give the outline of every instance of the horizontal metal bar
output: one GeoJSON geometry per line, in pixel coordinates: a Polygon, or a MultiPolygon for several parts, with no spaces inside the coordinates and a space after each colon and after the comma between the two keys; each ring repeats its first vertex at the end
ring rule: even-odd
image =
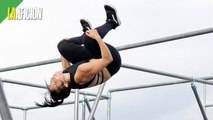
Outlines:
{"type": "Polygon", "coordinates": [[[211,107],[213,107],[213,104],[210,104],[205,106],[206,108],[211,107]]]}
{"type": "Polygon", "coordinates": [[[180,79],[188,81],[192,82],[190,81],[194,80],[193,81],[205,84],[213,85],[213,82],[210,82],[199,78],[195,78],[181,75],[179,75],[171,73],[165,72],[155,70],[147,69],[149,68],[144,68],[136,66],[124,64],[122,64],[122,67],[135,70],[146,72],[160,75],[171,77],[180,79]]]}
{"type": "MultiPolygon", "coordinates": [[[[24,108],[22,109],[27,110],[37,109],[44,108],[42,107],[36,106],[33,106],[24,108]]],[[[75,101],[70,101],[72,102],[66,102],[61,105],[66,105],[75,104],[75,101]]],[[[96,98],[92,98],[87,100],[89,101],[92,102],[90,101],[95,101],[96,98]]],[[[80,102],[78,103],[81,103],[85,100],[83,99],[78,101],[80,102]]],[[[106,98],[102,98],[104,97],[100,98],[100,100],[106,100],[106,98]]]]}
{"type": "MultiPolygon", "coordinates": [[[[20,85],[24,85],[25,86],[38,88],[47,89],[47,87],[43,85],[39,85],[25,82],[16,81],[8,79],[1,78],[2,82],[7,83],[15,84],[20,85]]],[[[82,95],[86,95],[96,97],[97,94],[83,91],[79,91],[80,94],[82,95]]],[[[108,99],[108,96],[106,95],[102,95],[101,97],[108,99]]],[[[75,89],[74,91],[72,88],[71,93],[75,93],[75,89]]]]}
{"type": "MultiPolygon", "coordinates": [[[[116,47],[116,48],[118,51],[130,49],[139,47],[151,45],[160,43],[172,41],[180,39],[185,38],[201,35],[211,33],[213,32],[213,28],[206,28],[208,29],[203,29],[195,31],[179,34],[166,37],[164,37],[156,39],[146,41],[142,42],[135,43],[126,45],[124,45],[116,47]]],[[[49,64],[60,62],[60,58],[56,58],[56,59],[47,60],[43,61],[35,62],[19,65],[3,68],[0,68],[0,72],[4,72],[14,70],[26,68],[37,66],[49,64]]]]}
{"type": "Polygon", "coordinates": [[[180,34],[169,36],[156,39],[146,41],[142,42],[136,43],[131,44],[118,47],[117,46],[117,50],[122,51],[120,50],[125,50],[139,47],[151,45],[160,43],[172,41],[181,39],[185,38],[192,37],[205,34],[211,33],[213,32],[213,28],[206,28],[208,29],[203,29],[190,32],[188,32],[180,34]]]}
{"type": "Polygon", "coordinates": [[[213,80],[213,76],[210,76],[206,77],[202,77],[199,79],[209,80],[213,80]]]}
{"type": "Polygon", "coordinates": [[[13,106],[10,105],[9,108],[13,109],[24,110],[25,110],[23,107],[13,106]]]}
{"type": "Polygon", "coordinates": [[[14,70],[26,68],[38,66],[43,65],[49,64],[56,63],[60,62],[60,59],[58,58],[55,59],[47,60],[36,62],[29,63],[20,65],[13,66],[9,67],[3,68],[0,69],[0,72],[4,72],[14,70]]]}
{"type": "MultiPolygon", "coordinates": [[[[80,89],[79,94],[84,95],[86,95],[96,97],[97,95],[97,94],[83,91],[81,91],[80,89]]],[[[101,95],[101,97],[105,99],[109,99],[110,98],[106,95],[101,95]]],[[[74,93],[74,90],[72,88],[71,92],[74,93]]]]}
{"type": "Polygon", "coordinates": [[[118,88],[112,89],[110,89],[107,91],[111,93],[116,92],[124,91],[131,90],[142,89],[147,88],[158,87],[172,85],[178,84],[189,83],[189,81],[173,81],[175,82],[170,82],[158,83],[146,85],[141,85],[128,87],[118,88]]]}
{"type": "Polygon", "coordinates": [[[21,85],[25,86],[38,88],[47,89],[47,87],[43,85],[39,85],[25,82],[16,81],[8,79],[6,79],[2,78],[2,82],[7,83],[19,85],[21,85]]]}

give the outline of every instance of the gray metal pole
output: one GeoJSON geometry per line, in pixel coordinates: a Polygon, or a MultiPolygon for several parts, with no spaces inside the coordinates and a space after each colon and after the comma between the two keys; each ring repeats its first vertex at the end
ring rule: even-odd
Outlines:
{"type": "Polygon", "coordinates": [[[106,83],[104,83],[100,85],[97,95],[96,99],[93,105],[92,110],[89,116],[89,119],[87,120],[92,120],[94,116],[96,110],[99,102],[100,100],[101,95],[103,91],[104,87],[106,83]]]}
{"type": "Polygon", "coordinates": [[[196,89],[196,87],[193,81],[191,85],[191,86],[197,101],[200,109],[203,117],[205,119],[203,120],[208,120],[208,119],[205,112],[202,104],[196,89]]]}
{"type": "Polygon", "coordinates": [[[108,95],[109,99],[107,101],[107,120],[111,120],[111,92],[108,92],[108,95]]]}
{"type": "Polygon", "coordinates": [[[85,120],[86,116],[86,108],[85,101],[83,101],[82,104],[82,120],[85,120]]]}
{"type": "Polygon", "coordinates": [[[213,104],[209,104],[205,106],[206,108],[211,107],[213,107],[213,104]]]}
{"type": "MultiPolygon", "coordinates": [[[[107,105],[108,106],[107,109],[107,120],[111,120],[111,100],[112,96],[111,94],[115,92],[125,91],[130,90],[142,89],[146,88],[159,87],[171,85],[181,84],[185,83],[189,83],[191,81],[173,81],[175,82],[170,82],[158,83],[147,85],[141,85],[129,87],[118,88],[114,89],[109,89],[108,92],[108,97],[109,97],[107,105]]],[[[207,106],[205,107],[209,107],[211,106],[207,106]]]]}
{"type": "Polygon", "coordinates": [[[147,69],[149,68],[144,68],[136,66],[124,64],[122,64],[122,67],[135,70],[146,72],[160,75],[171,77],[180,79],[188,81],[192,82],[190,81],[194,80],[193,81],[206,84],[213,85],[213,82],[206,81],[202,79],[189,77],[181,75],[179,75],[171,73],[165,72],[155,70],[147,69]]]}
{"type": "MultiPolygon", "coordinates": [[[[27,110],[38,109],[42,109],[44,107],[32,106],[30,107],[25,108],[26,109],[27,110]]],[[[75,100],[70,102],[65,102],[62,104],[60,105],[66,105],[75,104],[75,100]]],[[[88,100],[90,101],[95,101],[96,99],[95,98],[91,98],[91,99],[88,100]]],[[[106,100],[106,98],[100,98],[100,100],[106,100]]],[[[79,100],[79,103],[81,103],[85,100],[79,100]]],[[[20,110],[23,110],[24,109],[23,107],[23,109],[20,110]]],[[[14,107],[14,109],[15,109],[15,108],[14,107]]]]}
{"type": "Polygon", "coordinates": [[[21,85],[25,86],[38,88],[47,89],[47,87],[43,85],[39,85],[25,82],[16,81],[7,79],[0,78],[1,79],[2,79],[2,82],[7,83],[14,84],[21,85]]]}
{"type": "Polygon", "coordinates": [[[23,120],[27,120],[27,110],[23,110],[23,120]]]}
{"type": "MultiPolygon", "coordinates": [[[[31,87],[40,88],[47,89],[46,86],[42,85],[39,85],[25,82],[15,81],[13,80],[0,78],[2,81],[2,82],[7,83],[15,84],[27,86],[31,87]]],[[[79,94],[85,95],[92,96],[96,97],[96,94],[95,93],[91,93],[83,91],[79,91],[79,94]]],[[[213,78],[213,76],[208,76],[210,77],[203,77],[199,79],[208,80],[212,80],[213,78]]],[[[102,98],[109,99],[109,96],[107,95],[102,95],[102,98]]],[[[75,93],[75,90],[72,90],[71,93],[75,93]]],[[[123,67],[127,66],[125,65],[125,63],[123,67]]],[[[129,64],[128,66],[130,66],[129,64]]],[[[130,67],[129,69],[131,69],[130,67]]],[[[133,70],[135,70],[134,68],[133,70]]]]}
{"type": "Polygon", "coordinates": [[[10,111],[6,98],[3,88],[2,82],[0,78],[0,113],[2,120],[12,120],[11,112],[10,111]]]}
{"type": "Polygon", "coordinates": [[[206,101],[207,97],[206,92],[207,94],[207,90],[206,87],[207,89],[206,84],[203,84],[203,103],[205,114],[206,112],[206,106],[205,108],[206,104],[206,101]]]}
{"type": "Polygon", "coordinates": [[[180,34],[170,36],[166,37],[164,37],[160,38],[147,41],[136,43],[131,44],[118,47],[117,48],[119,51],[124,50],[135,48],[145,46],[156,44],[166,42],[177,40],[190,37],[201,35],[211,33],[213,32],[213,28],[206,28],[208,29],[203,29],[190,32],[188,32],[180,34]]]}
{"type": "MultiPolygon", "coordinates": [[[[91,109],[92,111],[90,104],[89,105],[89,100],[85,97],[84,96],[84,100],[89,112],[91,113],[91,109]]],[[[95,117],[93,115],[93,120],[95,120],[95,117]]]]}
{"type": "Polygon", "coordinates": [[[212,80],[213,80],[213,76],[209,76],[207,77],[203,77],[199,79],[212,80]]]}
{"type": "Polygon", "coordinates": [[[157,83],[146,85],[141,85],[128,87],[118,88],[113,89],[109,89],[108,92],[111,93],[123,91],[127,91],[131,90],[142,89],[146,88],[159,87],[171,85],[181,84],[185,83],[189,83],[189,81],[172,81],[174,82],[169,82],[157,83]]]}
{"type": "MultiPolygon", "coordinates": [[[[139,47],[151,45],[160,43],[172,41],[180,39],[185,38],[201,35],[211,33],[213,32],[213,28],[206,28],[208,29],[203,29],[190,32],[174,35],[166,37],[164,37],[156,39],[146,41],[142,42],[135,43],[121,46],[116,47],[117,50],[122,51],[120,50],[125,50],[139,47]]],[[[43,65],[54,63],[60,62],[60,58],[58,58],[54,59],[48,60],[36,62],[20,65],[14,66],[3,68],[0,69],[0,72],[4,72],[14,70],[26,68],[31,67],[43,65]]]]}
{"type": "Polygon", "coordinates": [[[91,107],[87,98],[85,98],[85,103],[87,106],[89,112],[91,112],[91,107]]]}
{"type": "Polygon", "coordinates": [[[24,107],[12,106],[10,104],[9,108],[13,109],[22,110],[22,111],[26,109],[22,108],[24,107]]]}
{"type": "Polygon", "coordinates": [[[4,72],[8,71],[21,69],[26,68],[38,66],[43,65],[49,64],[56,63],[60,62],[60,59],[58,58],[55,59],[47,60],[35,62],[25,64],[13,66],[9,67],[3,68],[0,69],[0,72],[4,72]]]}
{"type": "MultiPolygon", "coordinates": [[[[204,107],[206,113],[207,106],[208,106],[206,101],[207,97],[206,92],[207,94],[207,87],[205,83],[204,86],[204,92],[203,90],[204,94],[203,92],[204,95],[203,100],[204,98],[203,102],[204,100],[204,107]]],[[[213,80],[213,76],[209,76],[207,77],[203,77],[200,79],[209,80],[213,80]]]]}
{"type": "Polygon", "coordinates": [[[74,120],[78,120],[79,110],[79,89],[74,90],[76,91],[75,94],[75,100],[74,113],[74,120]]]}
{"type": "MultiPolygon", "coordinates": [[[[32,87],[38,88],[47,89],[47,87],[43,85],[39,85],[25,82],[16,81],[7,79],[0,78],[1,79],[2,79],[2,82],[14,84],[22,85],[32,87]]],[[[92,96],[96,97],[96,94],[83,91],[79,91],[79,94],[85,95],[92,96]]],[[[108,96],[107,95],[103,95],[100,97],[108,99],[108,96]]],[[[71,93],[75,93],[75,90],[71,90],[71,93]]]]}

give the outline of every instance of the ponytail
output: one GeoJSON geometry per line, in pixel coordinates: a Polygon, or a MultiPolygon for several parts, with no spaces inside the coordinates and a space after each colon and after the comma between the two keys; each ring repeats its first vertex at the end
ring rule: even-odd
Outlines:
{"type": "Polygon", "coordinates": [[[53,97],[49,96],[48,97],[49,93],[45,93],[44,99],[45,99],[43,103],[42,104],[35,102],[35,106],[36,105],[40,107],[54,107],[59,105],[63,103],[64,99],[59,100],[55,100],[51,98],[53,97]]]}
{"type": "Polygon", "coordinates": [[[65,98],[67,98],[69,96],[71,89],[64,86],[60,91],[50,91],[48,86],[46,83],[47,89],[48,87],[48,92],[45,93],[44,99],[45,99],[43,103],[42,104],[35,102],[35,105],[42,107],[54,107],[62,104],[65,98]]]}

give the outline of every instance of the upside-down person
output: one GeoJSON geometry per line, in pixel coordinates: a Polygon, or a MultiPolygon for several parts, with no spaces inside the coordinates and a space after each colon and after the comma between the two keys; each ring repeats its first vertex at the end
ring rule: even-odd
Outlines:
{"type": "Polygon", "coordinates": [[[47,85],[50,98],[45,97],[45,101],[41,104],[37,103],[35,104],[42,107],[54,107],[63,103],[64,99],[68,97],[70,94],[71,89],[80,89],[87,88],[99,85],[105,82],[118,72],[121,66],[121,58],[117,50],[111,45],[103,41],[104,36],[111,30],[117,28],[121,23],[117,15],[116,9],[110,5],[104,5],[105,10],[107,18],[105,23],[97,28],[93,29],[92,28],[88,20],[82,19],[80,20],[81,26],[82,24],[84,34],[80,36],[71,38],[64,39],[58,43],[58,49],[61,55],[61,61],[63,70],[56,72],[52,77],[50,81],[50,85],[47,85]]]}

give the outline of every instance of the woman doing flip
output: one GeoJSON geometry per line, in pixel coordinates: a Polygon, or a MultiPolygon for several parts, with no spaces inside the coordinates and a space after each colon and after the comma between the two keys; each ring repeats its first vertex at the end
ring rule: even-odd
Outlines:
{"type": "Polygon", "coordinates": [[[70,94],[71,89],[80,89],[87,88],[102,84],[112,77],[115,74],[119,71],[121,64],[121,58],[117,50],[111,45],[102,41],[103,38],[109,31],[118,27],[121,23],[117,15],[116,9],[110,5],[104,5],[107,17],[106,22],[102,25],[94,29],[92,29],[90,24],[88,20],[82,19],[80,20],[81,26],[82,24],[84,34],[80,36],[68,39],[64,39],[58,43],[58,49],[61,55],[61,61],[63,70],[55,73],[52,77],[49,85],[47,85],[49,93],[51,98],[49,100],[45,95],[45,100],[42,104],[36,103],[36,105],[43,107],[54,107],[63,103],[64,99],[68,97],[70,94]]]}

